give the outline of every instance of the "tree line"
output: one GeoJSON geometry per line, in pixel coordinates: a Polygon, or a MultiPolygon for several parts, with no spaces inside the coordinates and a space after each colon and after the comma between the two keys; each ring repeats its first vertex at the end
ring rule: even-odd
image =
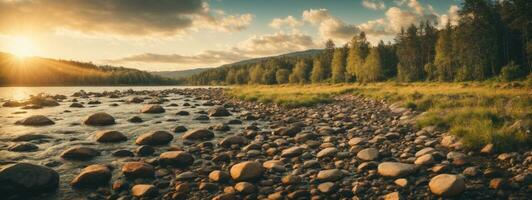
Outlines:
{"type": "Polygon", "coordinates": [[[327,41],[321,53],[294,57],[285,56],[268,58],[255,63],[229,65],[206,71],[188,78],[186,83],[199,85],[220,84],[256,84],[315,83],[372,82],[383,81],[392,79],[403,82],[424,81],[467,81],[497,78],[504,80],[514,80],[524,78],[532,72],[532,45],[531,36],[532,2],[525,0],[492,1],[488,0],[464,0],[459,13],[460,18],[457,25],[446,24],[443,28],[437,29],[435,22],[426,21],[403,28],[396,36],[393,43],[380,41],[376,46],[370,45],[364,32],[353,37],[347,44],[337,47],[331,39],[327,41]]]}
{"type": "Polygon", "coordinates": [[[98,66],[91,63],[87,63],[74,61],[48,59],[42,58],[31,58],[21,61],[8,54],[0,53],[0,85],[54,86],[59,85],[74,85],[78,86],[85,85],[163,85],[176,84],[181,83],[176,80],[161,77],[139,70],[121,67],[105,66],[98,66]]]}

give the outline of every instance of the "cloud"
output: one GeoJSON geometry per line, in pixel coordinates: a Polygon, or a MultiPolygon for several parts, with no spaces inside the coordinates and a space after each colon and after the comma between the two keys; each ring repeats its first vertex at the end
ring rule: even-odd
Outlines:
{"type": "Polygon", "coordinates": [[[363,0],[362,3],[363,6],[369,9],[376,10],[382,10],[386,8],[386,7],[383,1],[381,0],[363,0]]]}
{"type": "Polygon", "coordinates": [[[270,34],[253,36],[232,47],[227,50],[208,50],[195,55],[167,54],[161,54],[147,53],[129,56],[106,61],[117,64],[134,63],[174,63],[177,65],[183,65],[190,67],[211,66],[224,64],[238,61],[255,57],[268,56],[296,51],[305,50],[312,48],[317,48],[317,45],[310,36],[298,32],[286,33],[281,31],[276,33],[270,34]]]}
{"type": "Polygon", "coordinates": [[[458,11],[459,11],[459,7],[455,5],[452,5],[449,9],[447,14],[444,14],[439,17],[439,28],[443,28],[444,27],[449,23],[454,26],[457,25],[460,18],[458,11]]]}
{"type": "Polygon", "coordinates": [[[305,50],[318,47],[311,36],[296,32],[292,33],[285,33],[281,31],[273,34],[261,35],[257,36],[253,36],[237,45],[232,50],[239,53],[250,56],[263,56],[279,54],[288,52],[305,50]]]}
{"type": "Polygon", "coordinates": [[[213,65],[237,61],[250,58],[237,53],[226,51],[219,51],[209,50],[196,55],[165,54],[157,54],[149,53],[134,55],[114,60],[110,60],[110,62],[115,63],[127,63],[131,62],[150,63],[177,63],[183,65],[213,65]]]}
{"type": "Polygon", "coordinates": [[[330,14],[327,9],[311,9],[309,10],[305,10],[302,15],[303,20],[319,26],[319,31],[321,36],[327,38],[338,40],[348,40],[352,38],[352,37],[360,32],[360,29],[356,25],[348,24],[344,22],[338,18],[331,15],[330,14]]]}
{"type": "Polygon", "coordinates": [[[87,34],[112,34],[126,36],[165,35],[175,35],[185,33],[190,30],[206,28],[228,31],[240,31],[250,24],[252,17],[248,14],[238,15],[214,14],[209,8],[208,4],[201,0],[160,0],[156,1],[144,0],[43,0],[20,0],[18,1],[0,1],[0,33],[46,31],[54,31],[60,29],[66,29],[81,32],[87,34]]]}
{"type": "Polygon", "coordinates": [[[292,16],[288,16],[284,18],[274,18],[269,25],[270,27],[278,29],[282,28],[283,26],[287,26],[293,28],[300,26],[303,24],[302,22],[296,19],[292,16]]]}

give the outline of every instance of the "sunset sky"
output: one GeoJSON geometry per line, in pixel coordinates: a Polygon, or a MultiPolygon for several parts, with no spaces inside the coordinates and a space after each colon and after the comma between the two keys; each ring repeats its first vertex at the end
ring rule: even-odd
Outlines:
{"type": "Polygon", "coordinates": [[[338,44],[342,44],[361,31],[365,31],[370,41],[374,43],[380,40],[391,41],[396,33],[404,26],[424,20],[431,20],[439,24],[454,23],[458,20],[457,11],[461,1],[455,0],[304,0],[113,0],[0,0],[0,52],[24,54],[53,58],[68,59],[136,68],[149,71],[180,70],[201,67],[213,67],[249,58],[275,55],[295,51],[322,47],[325,40],[331,38],[338,44]]]}

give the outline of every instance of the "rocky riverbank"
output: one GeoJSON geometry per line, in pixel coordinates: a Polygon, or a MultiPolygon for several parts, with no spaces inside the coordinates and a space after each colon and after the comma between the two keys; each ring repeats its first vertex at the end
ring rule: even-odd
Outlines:
{"type": "Polygon", "coordinates": [[[393,105],[360,97],[346,95],[338,97],[335,102],[306,108],[285,108],[274,105],[243,101],[224,96],[222,89],[173,89],[160,91],[117,91],[98,93],[79,92],[68,96],[43,96],[24,102],[7,101],[0,109],[9,114],[1,121],[2,135],[0,139],[0,191],[9,199],[60,199],[75,198],[98,199],[409,199],[435,199],[442,197],[469,199],[527,199],[532,191],[532,153],[529,149],[511,153],[495,153],[487,146],[481,151],[470,151],[463,149],[458,140],[433,127],[419,129],[411,124],[418,113],[393,105]],[[55,108],[55,112],[37,112],[55,108]]]}

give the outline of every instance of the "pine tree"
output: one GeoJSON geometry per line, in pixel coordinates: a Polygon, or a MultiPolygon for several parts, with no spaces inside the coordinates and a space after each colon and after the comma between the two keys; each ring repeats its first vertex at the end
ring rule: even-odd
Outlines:
{"type": "Polygon", "coordinates": [[[263,83],[262,81],[262,77],[264,73],[264,69],[263,71],[261,64],[257,65],[250,71],[249,78],[249,83],[252,84],[259,84],[263,83]]]}
{"type": "Polygon", "coordinates": [[[310,66],[305,60],[301,59],[296,64],[290,76],[289,77],[289,82],[292,83],[297,83],[301,84],[308,83],[309,81],[310,67],[310,66]]]}
{"type": "Polygon", "coordinates": [[[436,70],[436,76],[439,81],[452,81],[454,78],[453,55],[452,54],[453,49],[452,44],[452,37],[451,39],[452,31],[450,24],[447,24],[445,29],[440,32],[435,47],[435,59],[434,63],[436,70]]]}

